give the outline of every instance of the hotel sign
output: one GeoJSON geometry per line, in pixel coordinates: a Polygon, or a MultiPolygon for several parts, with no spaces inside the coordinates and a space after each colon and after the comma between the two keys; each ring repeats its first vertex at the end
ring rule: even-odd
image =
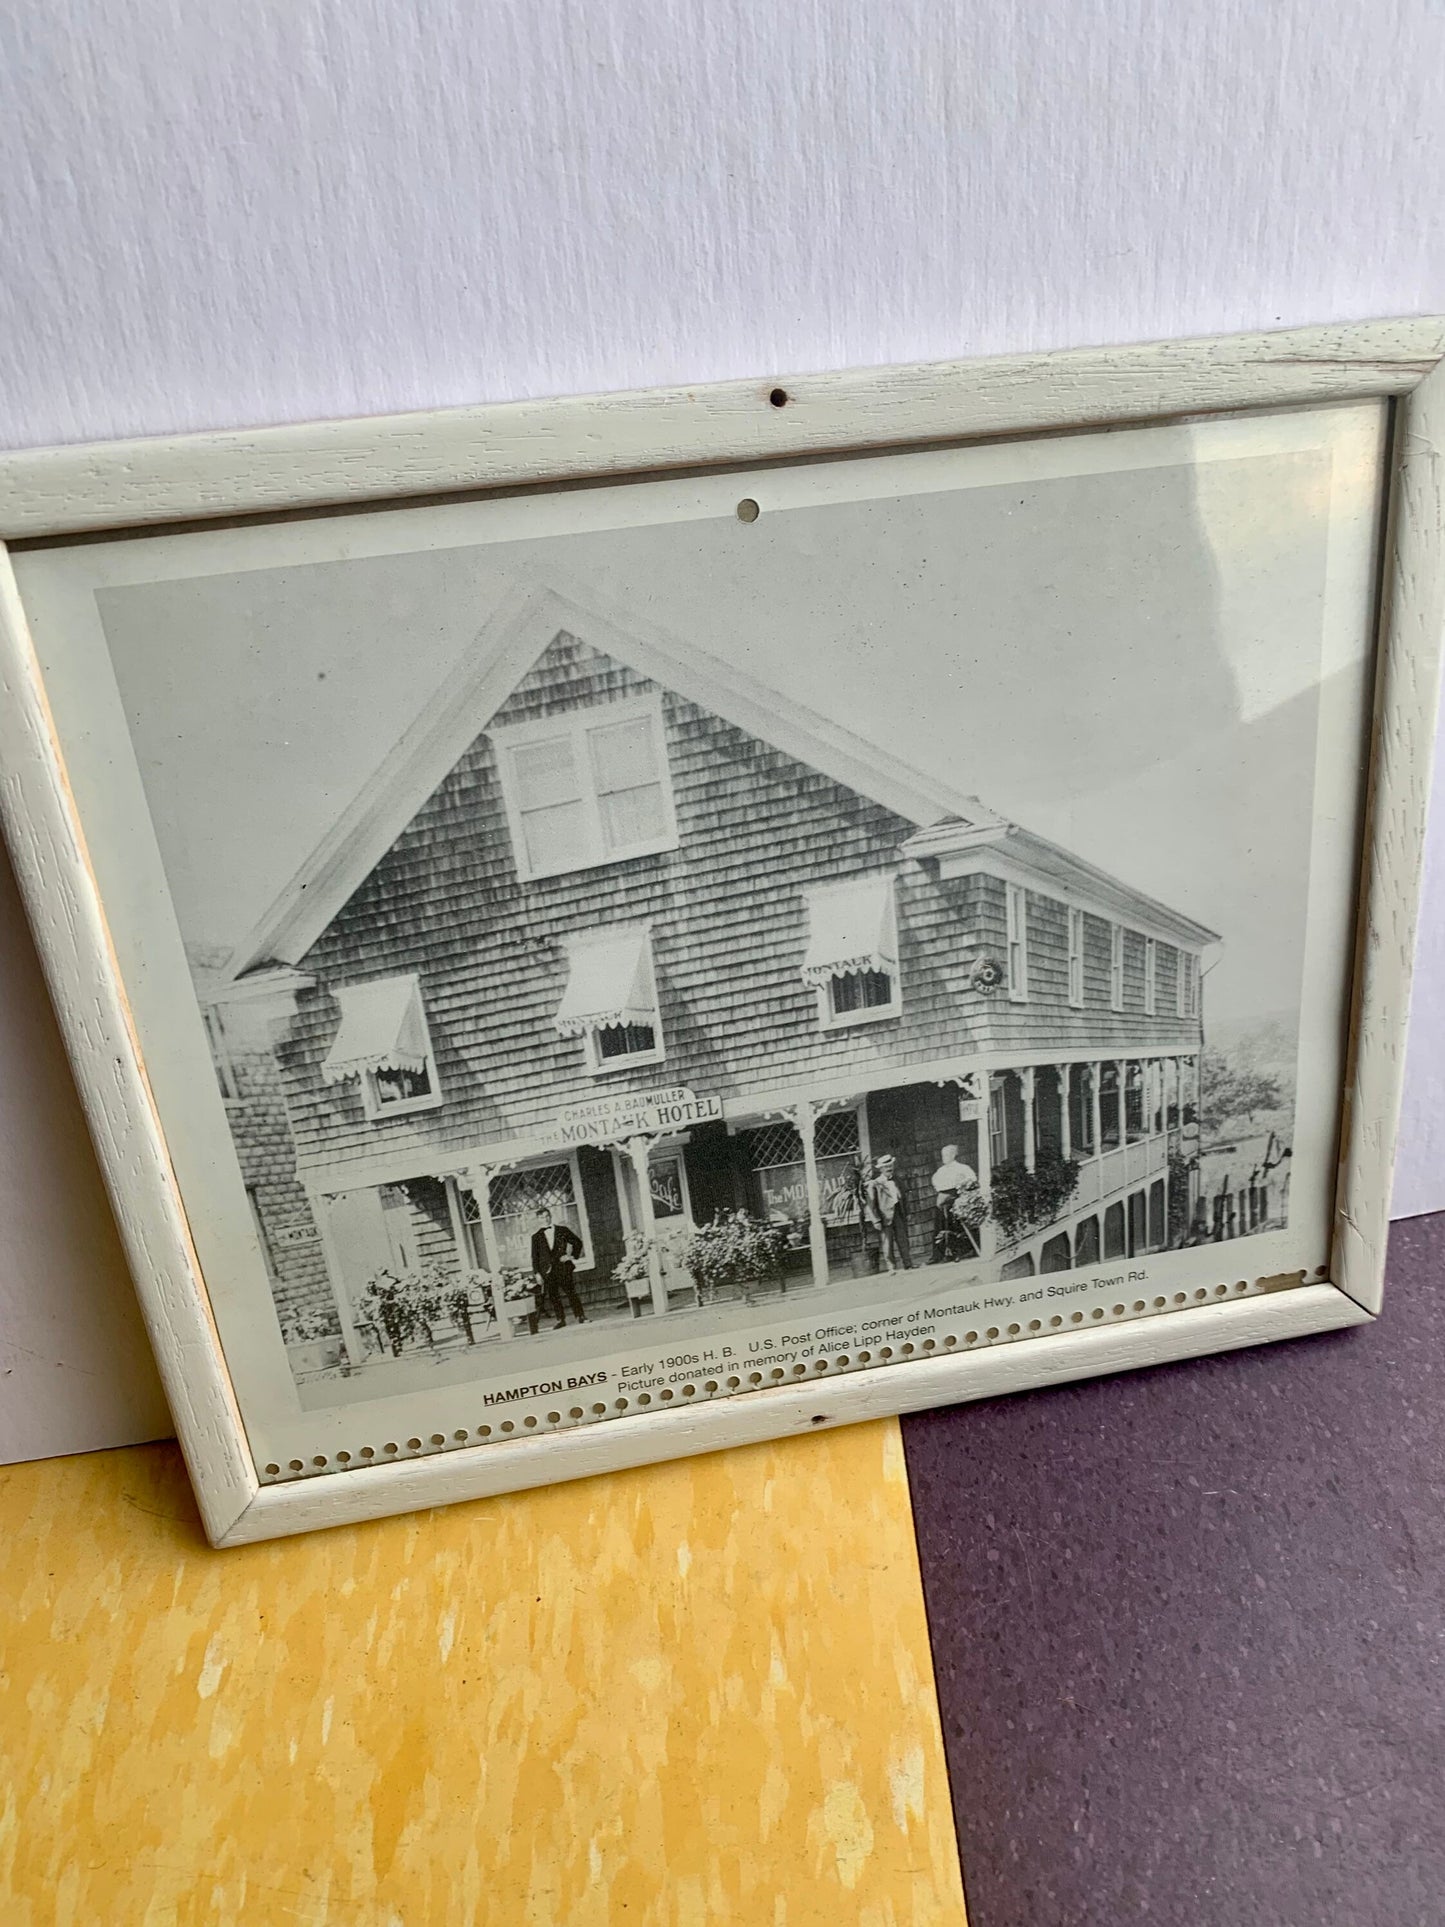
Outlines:
{"type": "Polygon", "coordinates": [[[680,1085],[641,1093],[614,1093],[559,1111],[556,1127],[560,1143],[600,1145],[636,1136],[656,1136],[675,1132],[723,1118],[722,1099],[712,1095],[699,1095],[680,1085]]]}

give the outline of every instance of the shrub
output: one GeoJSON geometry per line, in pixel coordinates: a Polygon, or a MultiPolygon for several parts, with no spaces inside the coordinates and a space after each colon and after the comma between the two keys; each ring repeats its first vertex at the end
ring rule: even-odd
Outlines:
{"type": "Polygon", "coordinates": [[[975,1234],[991,1215],[990,1202],[976,1186],[968,1186],[958,1192],[949,1208],[949,1214],[955,1223],[975,1234]]]}
{"type": "Polygon", "coordinates": [[[1054,1222],[1078,1188],[1079,1162],[1054,1155],[1038,1156],[1033,1171],[1028,1171],[1022,1158],[1005,1160],[993,1169],[989,1206],[1005,1243],[1011,1243],[1037,1227],[1054,1222]]]}
{"type": "Polygon", "coordinates": [[[682,1250],[682,1261],[698,1287],[699,1302],[707,1302],[723,1289],[739,1289],[745,1301],[751,1303],[753,1286],[781,1275],[782,1255],[788,1241],[789,1227],[760,1222],[740,1213],[730,1216],[720,1212],[716,1218],[693,1233],[682,1250]]]}

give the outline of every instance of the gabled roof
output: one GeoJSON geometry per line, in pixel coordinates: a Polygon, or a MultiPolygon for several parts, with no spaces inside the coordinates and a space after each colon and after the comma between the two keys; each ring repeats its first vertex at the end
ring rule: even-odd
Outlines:
{"type": "Polygon", "coordinates": [[[629,616],[625,623],[553,590],[531,590],[507,600],[484,628],[472,656],[476,668],[448,677],[332,828],[232,954],[224,972],[231,981],[262,965],[299,963],[557,636],[566,633],[921,828],[949,821],[978,829],[1003,823],[977,799],[915,769],[718,659],[689,650],[629,616]]]}

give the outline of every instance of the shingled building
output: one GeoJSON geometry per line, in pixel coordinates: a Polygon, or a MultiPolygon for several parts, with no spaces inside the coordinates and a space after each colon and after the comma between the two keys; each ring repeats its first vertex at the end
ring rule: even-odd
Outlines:
{"type": "MultiPolygon", "coordinates": [[[[712,660],[545,594],[503,610],[478,647],[478,667],[439,694],[225,969],[229,993],[267,1008],[296,1161],[350,1339],[360,1290],[379,1267],[451,1254],[488,1271],[523,1263],[541,1203],[579,1232],[583,1295],[595,1309],[626,1302],[611,1277],[628,1237],[740,1210],[794,1224],[796,1283],[821,1285],[861,1264],[854,1172],[859,1159],[892,1152],[907,1201],[914,1261],[934,1256],[931,1174],[943,1145],[956,1144],[995,1206],[963,1261],[981,1279],[1068,1268],[1164,1249],[1190,1222],[1202,1029],[1200,956],[1214,932],[712,660]]],[[[650,1291],[657,1310],[691,1301],[678,1275],[654,1260],[650,1291]]]]}

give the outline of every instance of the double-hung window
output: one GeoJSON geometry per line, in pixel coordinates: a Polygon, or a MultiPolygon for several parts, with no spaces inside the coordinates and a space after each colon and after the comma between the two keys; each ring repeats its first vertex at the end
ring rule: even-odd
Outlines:
{"type": "Polygon", "coordinates": [[[1157,946],[1155,938],[1146,936],[1144,940],[1144,1010],[1146,1015],[1155,1016],[1157,1008],[1157,946]]]}
{"type": "Polygon", "coordinates": [[[1007,988],[1010,1001],[1026,1001],[1028,995],[1027,895],[1024,886],[1008,882],[1006,889],[1007,988]]]}
{"type": "Polygon", "coordinates": [[[588,1069],[597,1074],[663,1061],[664,1045],[649,931],[645,926],[607,927],[578,934],[568,944],[568,980],[554,1022],[563,1037],[582,1037],[588,1069]]]}
{"type": "Polygon", "coordinates": [[[678,840],[668,768],[660,698],[644,696],[494,729],[492,733],[519,876],[529,880],[672,849],[678,840]]]}
{"type": "Polygon", "coordinates": [[[337,988],[335,993],[342,1018],[330,1051],[320,1070],[324,1082],[337,1083],[358,1078],[365,1114],[371,1122],[436,1107],[443,1100],[418,978],[408,975],[337,988]]]}
{"type": "Polygon", "coordinates": [[[1122,925],[1113,922],[1110,926],[1110,1008],[1115,1011],[1122,1011],[1124,1004],[1124,931],[1122,925]]]}
{"type": "Polygon", "coordinates": [[[818,887],[806,899],[807,944],[802,967],[803,980],[817,991],[820,1026],[833,1029],[896,1017],[902,1010],[894,887],[892,874],[878,874],[818,887]]]}
{"type": "MultiPolygon", "coordinates": [[[[560,1162],[510,1170],[491,1177],[488,1188],[488,1209],[501,1268],[531,1270],[531,1241],[543,1209],[551,1212],[554,1223],[564,1224],[576,1234],[584,1247],[577,1261],[579,1269],[589,1270],[594,1264],[584,1198],[575,1154],[560,1162]]],[[[480,1216],[474,1192],[468,1191],[461,1196],[464,1219],[475,1226],[480,1216]]],[[[480,1247],[483,1243],[479,1231],[472,1234],[480,1247]]],[[[485,1254],[479,1249],[479,1262],[485,1254]]]]}
{"type": "Polygon", "coordinates": [[[1182,1017],[1193,1017],[1198,1015],[1199,1005],[1199,958],[1193,953],[1181,950],[1179,954],[1177,985],[1177,1014],[1182,1017]]]}
{"type": "Polygon", "coordinates": [[[1068,911],[1068,999],[1071,1006],[1078,1008],[1084,1005],[1084,911],[1071,907],[1068,911]]]}

